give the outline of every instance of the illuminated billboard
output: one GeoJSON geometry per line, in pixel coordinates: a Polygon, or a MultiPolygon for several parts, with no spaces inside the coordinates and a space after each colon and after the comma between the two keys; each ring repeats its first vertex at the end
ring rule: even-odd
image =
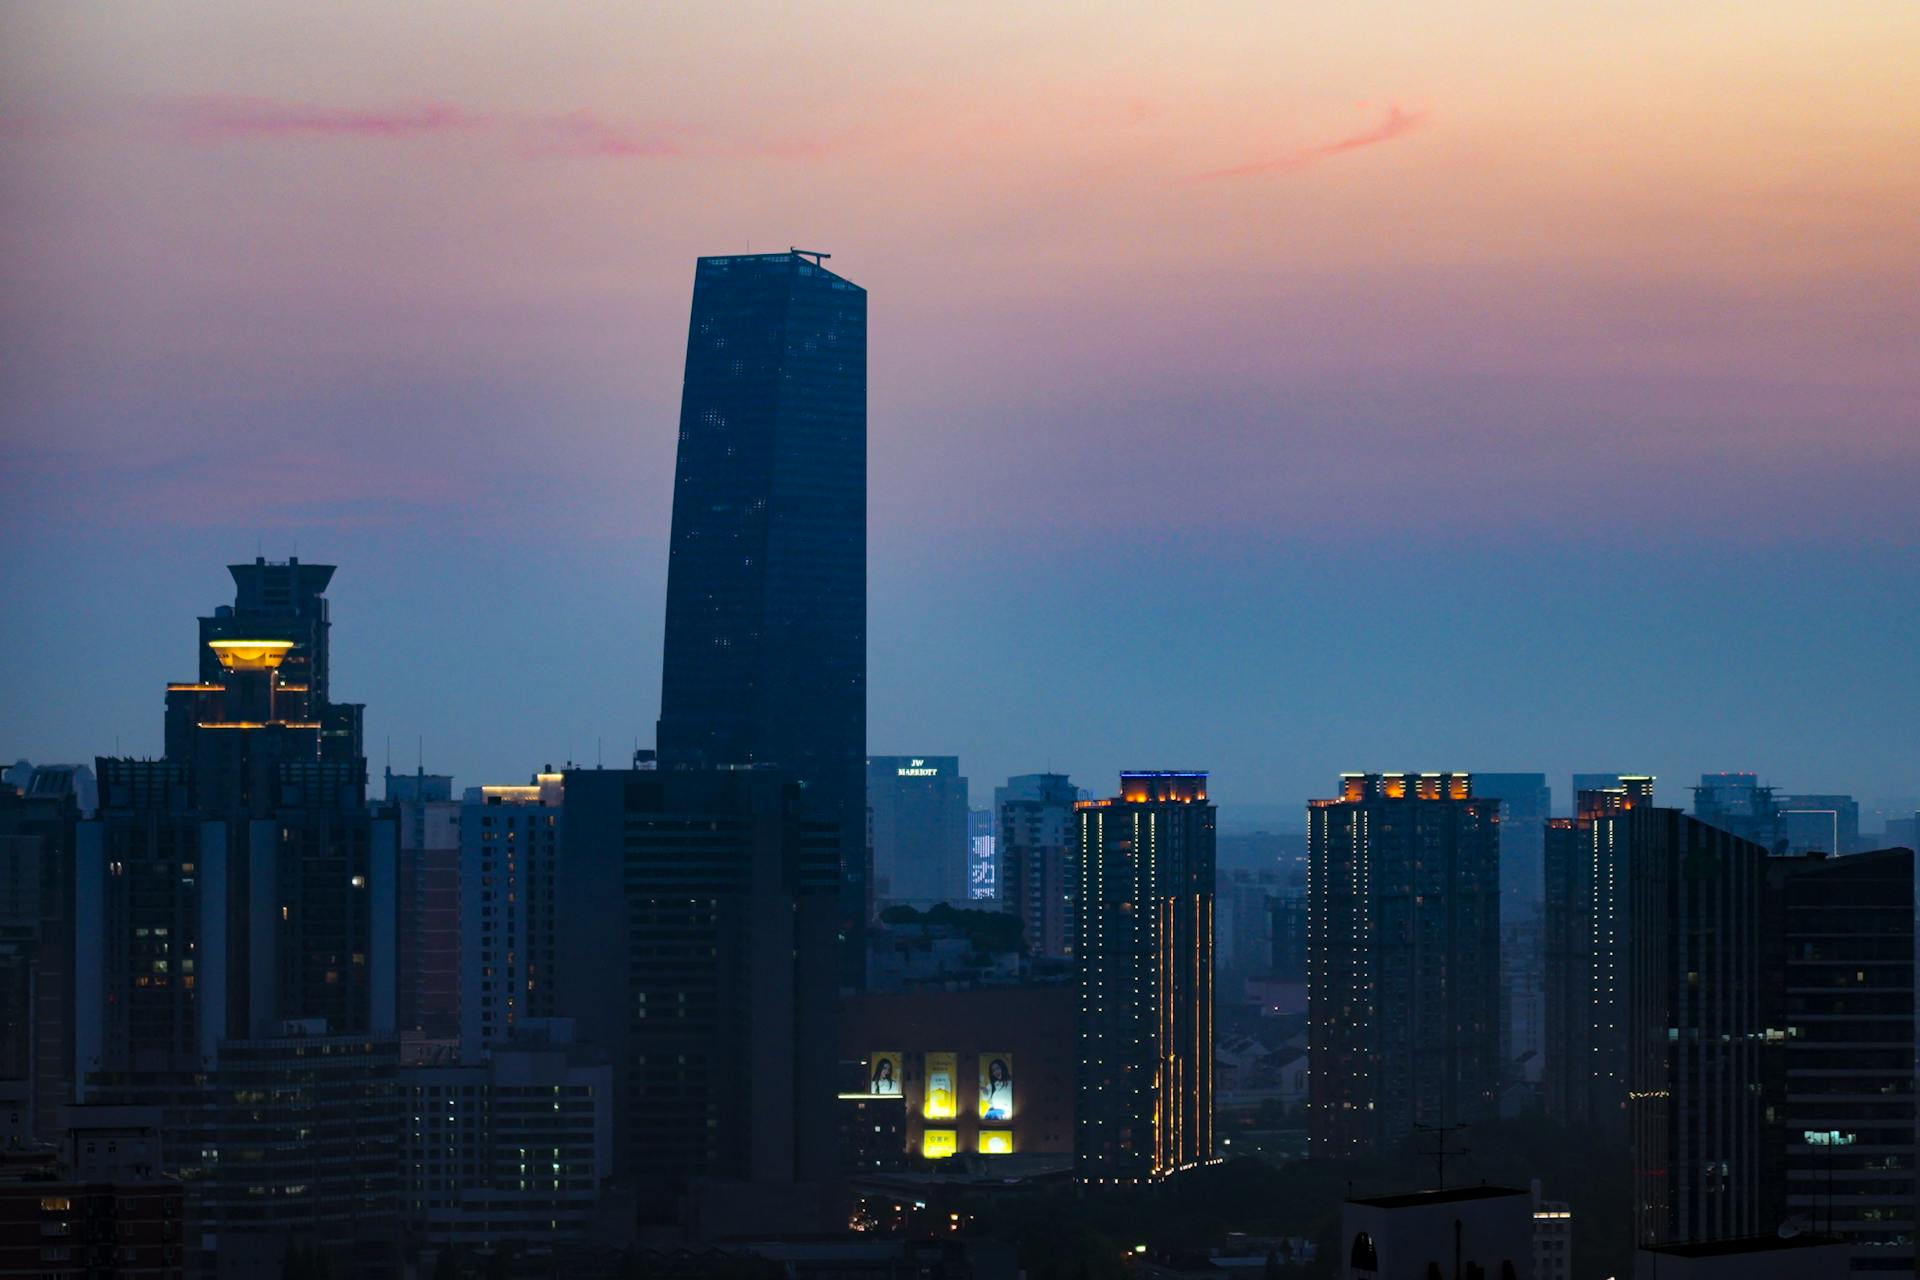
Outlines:
{"type": "Polygon", "coordinates": [[[957,1117],[957,1057],[953,1052],[931,1052],[926,1055],[925,1090],[923,1101],[923,1117],[932,1120],[949,1120],[957,1117]]]}
{"type": "Polygon", "coordinates": [[[979,1151],[983,1154],[1011,1154],[1014,1150],[1013,1133],[1008,1130],[981,1130],[979,1134],[979,1151]]]}
{"type": "Polygon", "coordinates": [[[951,1157],[957,1154],[958,1148],[957,1132],[953,1130],[936,1130],[930,1129],[924,1131],[921,1144],[922,1156],[931,1159],[938,1159],[951,1157]]]}
{"type": "Polygon", "coordinates": [[[876,1051],[869,1056],[869,1093],[875,1095],[898,1096],[901,1088],[901,1054],[896,1051],[876,1051]]]}
{"type": "Polygon", "coordinates": [[[970,900],[978,901],[993,900],[997,898],[997,869],[995,851],[995,838],[991,835],[971,837],[968,858],[968,895],[970,900]]]}
{"type": "Polygon", "coordinates": [[[978,1056],[978,1086],[979,1094],[978,1115],[983,1120],[1004,1121],[1014,1117],[1014,1080],[1012,1070],[1013,1057],[1011,1053],[982,1051],[978,1056]]]}

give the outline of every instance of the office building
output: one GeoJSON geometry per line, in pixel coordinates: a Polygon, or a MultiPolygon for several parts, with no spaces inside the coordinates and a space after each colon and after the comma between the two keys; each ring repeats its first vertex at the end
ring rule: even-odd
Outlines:
{"type": "Polygon", "coordinates": [[[542,771],[527,785],[495,785],[467,788],[461,808],[459,849],[460,937],[460,1055],[466,1062],[478,1062],[489,1047],[510,1038],[520,1021],[556,1017],[554,978],[561,921],[557,911],[557,882],[563,827],[563,774],[542,771]]]}
{"type": "Polygon", "coordinates": [[[1214,1160],[1214,919],[1216,820],[1203,772],[1123,772],[1119,796],[1077,804],[1079,903],[1074,959],[1079,998],[1078,1029],[1080,1056],[1076,1109],[1076,1178],[1087,1183],[1137,1182],[1158,1179],[1214,1160]]]}
{"type": "Polygon", "coordinates": [[[1787,854],[1825,853],[1834,855],[1854,853],[1861,848],[1859,803],[1851,796],[1835,794],[1784,794],[1775,796],[1777,821],[1787,854]]]}
{"type": "Polygon", "coordinates": [[[675,473],[657,750],[663,770],[692,766],[774,765],[789,770],[805,787],[807,802],[841,839],[842,974],[855,982],[865,959],[857,936],[868,909],[863,832],[866,690],[866,292],[823,266],[824,255],[799,252],[702,258],[696,264],[675,473]]]}
{"type": "Polygon", "coordinates": [[[1627,1115],[1633,1156],[1635,1238],[1640,1245],[1709,1240],[1771,1230],[1762,1153],[1764,1012],[1761,898],[1767,849],[1675,809],[1640,806],[1596,819],[1596,843],[1626,847],[1627,915],[1627,1115]]]}
{"type": "Polygon", "coordinates": [[[1340,797],[1309,801],[1309,1150],[1324,1157],[1398,1148],[1418,1125],[1470,1124],[1494,1113],[1499,1078],[1500,990],[1499,801],[1476,797],[1468,774],[1343,774],[1340,797]]]}
{"type": "Polygon", "coordinates": [[[1785,852],[1785,841],[1774,788],[1759,785],[1756,774],[1749,772],[1702,773],[1700,784],[1693,789],[1694,800],[1693,817],[1738,836],[1771,852],[1785,852]]]}
{"type": "Polygon", "coordinates": [[[493,1250],[515,1244],[563,1245],[584,1240],[598,1202],[601,1185],[611,1173],[613,1069],[573,1046],[567,1021],[521,1021],[510,1039],[492,1046],[484,1062],[440,1061],[401,1067],[397,1082],[405,1113],[400,1152],[405,1218],[411,1237],[430,1246],[493,1250]]]}
{"type": "Polygon", "coordinates": [[[386,771],[384,815],[396,824],[398,885],[396,1029],[404,1045],[454,1043],[460,1036],[460,803],[452,797],[452,777],[425,773],[397,774],[386,771]]]}
{"type": "Polygon", "coordinates": [[[1036,774],[1010,777],[1006,785],[995,789],[1000,910],[1020,916],[1031,954],[1046,958],[1070,958],[1076,931],[1078,821],[1074,812],[1079,793],[1066,775],[1036,774]]]}
{"type": "Polygon", "coordinates": [[[970,899],[968,879],[968,782],[960,773],[956,756],[875,756],[866,761],[866,802],[871,813],[872,895],[877,909],[897,904],[923,910],[942,903],[965,907],[970,899]]]}
{"type": "Polygon", "coordinates": [[[1545,908],[1543,917],[1544,1035],[1543,1100],[1548,1114],[1570,1126],[1594,1128],[1613,1138],[1624,1138],[1627,1070],[1628,887],[1626,831],[1604,818],[1652,803],[1653,777],[1641,775],[1607,775],[1618,780],[1603,788],[1582,790],[1576,798],[1576,817],[1551,819],[1544,836],[1545,908]]]}
{"type": "Polygon", "coordinates": [[[606,1048],[614,1069],[614,1166],[633,1180],[646,1213],[669,1215],[691,1203],[697,1234],[725,1234],[729,1212],[746,1221],[816,1223],[821,1204],[812,1194],[835,1175],[836,931],[841,833],[805,802],[799,780],[783,770],[761,769],[568,770],[564,776],[565,871],[561,878],[559,965],[565,976],[566,1015],[576,1018],[582,1040],[606,1048]]]}
{"type": "Polygon", "coordinates": [[[1533,1200],[1527,1190],[1485,1185],[1346,1200],[1341,1217],[1343,1254],[1340,1275],[1351,1280],[1427,1280],[1434,1276],[1515,1279],[1530,1268],[1534,1247],[1533,1200]]]}
{"type": "Polygon", "coordinates": [[[16,1079],[26,1083],[27,1123],[40,1142],[57,1142],[61,1136],[61,1109],[72,1097],[73,1053],[75,858],[77,823],[98,801],[92,773],[81,765],[29,766],[18,788],[0,785],[0,928],[7,936],[8,1007],[4,1045],[0,1045],[0,1080],[16,1079]]]}
{"type": "Polygon", "coordinates": [[[1762,934],[1769,953],[1765,975],[1768,1187],[1773,1199],[1770,1217],[1837,1236],[1848,1244],[1855,1274],[1912,1275],[1915,1270],[1915,1182],[1914,853],[1901,849],[1836,857],[1820,855],[1770,858],[1765,865],[1767,899],[1762,934]]]}
{"type": "Polygon", "coordinates": [[[1551,815],[1551,791],[1543,773],[1472,773],[1475,794],[1500,801],[1501,1003],[1507,1014],[1502,1029],[1502,1061],[1515,1081],[1539,1082],[1544,1058],[1542,955],[1543,866],[1545,827],[1551,815]]]}

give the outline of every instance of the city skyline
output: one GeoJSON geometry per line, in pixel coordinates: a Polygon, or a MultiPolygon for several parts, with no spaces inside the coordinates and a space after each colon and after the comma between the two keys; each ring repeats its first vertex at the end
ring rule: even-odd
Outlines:
{"type": "Polygon", "coordinates": [[[11,752],[45,760],[160,749],[140,710],[165,671],[137,641],[180,599],[206,594],[213,566],[262,553],[338,563],[341,635],[375,755],[482,781],[551,763],[622,759],[659,716],[650,679],[607,678],[601,636],[636,635],[633,671],[657,670],[688,260],[699,254],[817,246],[879,297],[872,354],[870,748],[956,753],[980,785],[1047,768],[1093,777],[1172,758],[1212,769],[1222,804],[1297,807],[1329,771],[1417,760],[1481,771],[1641,768],[1668,780],[1742,767],[1795,791],[1911,796],[1920,674],[1899,656],[1920,615],[1905,583],[1920,545],[1916,248],[1903,216],[1920,181],[1900,79],[1920,18],[1896,5],[1817,14],[1779,4],[1714,15],[1566,15],[1491,5],[1473,32],[1421,11],[1283,16],[1229,8],[1207,25],[1147,14],[1125,27],[996,9],[941,27],[873,8],[721,28],[703,15],[555,12],[462,26],[454,60],[445,11],[350,10],[324,24],[213,4],[167,19],[28,9],[6,15],[0,171],[14,216],[0,245],[13,347],[1,527],[41,591],[9,601],[0,662],[41,676],[0,686],[11,752]],[[1151,743],[1098,716],[1104,690],[1177,647],[1192,686],[1149,696],[1151,743]],[[1088,635],[1087,610],[1139,573],[1182,576],[1188,598],[1155,606],[1126,635],[1088,635]],[[1413,635],[1423,662],[1480,684],[1471,713],[1377,674],[1413,635]],[[1311,608],[1341,564],[1363,566],[1380,590],[1336,613],[1311,608]],[[722,63],[743,74],[736,100],[685,86],[675,67],[722,63]],[[493,608],[490,591],[537,595],[565,618],[493,608]],[[396,659],[456,636],[428,672],[396,659]]]}

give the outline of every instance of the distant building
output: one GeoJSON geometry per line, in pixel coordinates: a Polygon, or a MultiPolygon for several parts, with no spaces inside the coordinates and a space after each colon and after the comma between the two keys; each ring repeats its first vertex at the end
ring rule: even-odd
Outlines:
{"type": "Polygon", "coordinates": [[[1346,1280],[1429,1280],[1434,1276],[1516,1280],[1531,1269],[1534,1247],[1533,1199],[1527,1191],[1497,1186],[1479,1186],[1347,1200],[1342,1208],[1341,1275],[1346,1280]]]}
{"type": "Polygon", "coordinates": [[[1856,1272],[1913,1274],[1916,1190],[1914,853],[1901,849],[1844,856],[1773,857],[1765,863],[1767,902],[1761,933],[1770,954],[1765,973],[1767,1120],[1764,1126],[1773,1217],[1845,1239],[1856,1272]]]}
{"type": "Polygon", "coordinates": [[[614,1168],[633,1180],[645,1213],[668,1218],[685,1201],[700,1236],[724,1234],[746,1222],[819,1228],[827,1185],[836,1174],[836,938],[840,832],[804,801],[798,780],[780,769],[569,770],[564,774],[565,861],[561,876],[559,956],[567,1015],[576,1018],[582,1039],[606,1048],[614,1069],[614,1168]]]}
{"type": "Polygon", "coordinates": [[[1654,778],[1642,775],[1608,775],[1620,781],[1604,788],[1581,790],[1576,799],[1576,817],[1551,819],[1545,834],[1545,908],[1543,920],[1544,1030],[1543,1100],[1548,1114],[1570,1126],[1596,1128],[1615,1138],[1625,1137],[1627,1080],[1627,984],[1629,961],[1627,844],[1619,827],[1600,821],[1609,815],[1651,805],[1654,778]]]}
{"type": "Polygon", "coordinates": [[[1472,773],[1475,794],[1500,801],[1501,1002],[1507,1016],[1502,1031],[1502,1059],[1519,1080],[1539,1081],[1544,1054],[1541,924],[1544,891],[1543,866],[1545,829],[1552,810],[1552,792],[1543,773],[1472,773]]]}
{"type": "Polygon", "coordinates": [[[509,1039],[520,1021],[556,1017],[554,978],[562,923],[557,909],[558,875],[562,835],[563,774],[538,773],[531,784],[468,787],[460,809],[459,874],[460,910],[460,1054],[465,1061],[478,1062],[486,1048],[509,1039]]]}
{"type": "Polygon", "coordinates": [[[969,809],[968,821],[967,897],[970,905],[977,906],[999,900],[998,860],[995,835],[997,816],[993,809],[969,809]]]}
{"type": "Polygon", "coordinates": [[[1540,1180],[1534,1179],[1531,1185],[1533,1205],[1533,1280],[1572,1280],[1574,1248],[1574,1216],[1569,1203],[1542,1199],[1540,1180]]]}
{"type": "Polygon", "coordinates": [[[521,1021],[511,1039],[492,1045],[484,1062],[432,1063],[401,1067],[397,1081],[405,1112],[400,1145],[405,1219],[412,1236],[432,1246],[495,1249],[515,1243],[568,1244],[585,1240],[604,1182],[611,1174],[613,1070],[572,1046],[566,1021],[521,1021]]]}
{"type": "Polygon", "coordinates": [[[1213,1079],[1214,1003],[1215,808],[1209,801],[1204,772],[1123,772],[1120,796],[1078,804],[1079,919],[1074,954],[1080,1001],[1075,1153],[1077,1177],[1084,1182],[1139,1182],[1163,1177],[1215,1159],[1213,1079]]]}
{"type": "Polygon", "coordinates": [[[1499,801],[1476,797],[1467,774],[1343,774],[1340,797],[1309,802],[1309,1138],[1314,1155],[1335,1156],[1395,1148],[1419,1125],[1469,1124],[1494,1113],[1499,1077],[1500,1007],[1499,801]]]}
{"type": "Polygon", "coordinates": [[[1758,1235],[1643,1247],[1636,1251],[1633,1280],[1842,1280],[1850,1274],[1847,1244],[1831,1235],[1772,1232],[1758,1235]]]}
{"type": "Polygon", "coordinates": [[[960,775],[957,756],[877,756],[868,758],[866,795],[872,821],[873,893],[876,906],[905,905],[924,910],[941,902],[965,907],[969,900],[969,819],[967,779],[960,775]]]}
{"type": "Polygon", "coordinates": [[[840,843],[842,978],[856,983],[865,958],[859,936],[869,909],[863,831],[866,706],[866,419],[867,295],[864,289],[823,266],[823,255],[799,252],[703,257],[696,262],[679,420],[666,601],[658,749],[661,768],[769,765],[790,770],[804,786],[807,806],[833,828],[840,843]]]}
{"type": "Polygon", "coordinates": [[[1785,852],[1785,836],[1773,787],[1760,786],[1756,774],[1749,772],[1702,773],[1700,784],[1693,789],[1694,803],[1693,816],[1701,821],[1738,836],[1771,852],[1785,852]]]}
{"type": "Polygon", "coordinates": [[[452,778],[442,775],[388,773],[385,780],[385,810],[395,823],[398,847],[396,1027],[403,1043],[458,1041],[460,1033],[460,802],[452,797],[452,778]]]}
{"type": "Polygon", "coordinates": [[[1079,793],[1065,774],[1016,775],[995,791],[1000,910],[1021,916],[1029,949],[1037,956],[1059,958],[1071,957],[1076,929],[1078,827],[1074,809],[1079,793]]]}
{"type": "Polygon", "coordinates": [[[1859,803],[1851,796],[1832,794],[1789,794],[1775,796],[1776,814],[1786,853],[1797,854],[1820,852],[1836,855],[1854,853],[1861,848],[1859,803]]]}
{"type": "Polygon", "coordinates": [[[26,1084],[27,1123],[40,1142],[55,1143],[62,1137],[61,1107],[71,1100],[74,1076],[75,856],[78,820],[98,802],[92,773],[81,766],[28,766],[20,790],[0,785],[0,934],[4,934],[6,955],[0,962],[6,984],[4,1042],[0,1044],[0,1080],[16,1079],[26,1084]]]}
{"type": "Polygon", "coordinates": [[[840,1055],[848,1076],[842,1082],[843,1104],[896,1105],[902,1117],[894,1156],[939,1159],[956,1156],[1071,1155],[1074,1149],[1076,1057],[1074,1023],[1077,995],[1073,985],[1063,983],[891,994],[853,993],[841,998],[840,1055]]]}
{"type": "Polygon", "coordinates": [[[1278,871],[1238,868],[1229,873],[1218,885],[1215,948],[1216,973],[1232,973],[1243,978],[1263,979],[1271,976],[1273,956],[1273,929],[1272,898],[1282,889],[1278,871]]]}

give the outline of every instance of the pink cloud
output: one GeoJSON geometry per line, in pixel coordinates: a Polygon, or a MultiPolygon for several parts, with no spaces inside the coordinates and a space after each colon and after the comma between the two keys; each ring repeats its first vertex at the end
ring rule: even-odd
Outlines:
{"type": "Polygon", "coordinates": [[[1380,122],[1373,127],[1335,141],[1307,148],[1279,158],[1220,169],[1197,175],[1195,181],[1298,171],[1327,158],[1392,141],[1410,134],[1424,125],[1429,117],[1426,111],[1409,111],[1393,103],[1380,122]]]}
{"type": "Polygon", "coordinates": [[[378,109],[354,109],[320,106],[256,97],[210,94],[171,99],[162,105],[162,113],[192,138],[204,140],[287,137],[333,137],[396,138],[479,128],[487,123],[485,118],[453,105],[435,102],[413,103],[378,109]]]}
{"type": "Polygon", "coordinates": [[[663,158],[682,154],[682,147],[658,128],[642,130],[630,125],[604,120],[590,111],[583,109],[539,121],[539,126],[546,136],[546,143],[535,149],[547,154],[610,158],[663,158]]]}

